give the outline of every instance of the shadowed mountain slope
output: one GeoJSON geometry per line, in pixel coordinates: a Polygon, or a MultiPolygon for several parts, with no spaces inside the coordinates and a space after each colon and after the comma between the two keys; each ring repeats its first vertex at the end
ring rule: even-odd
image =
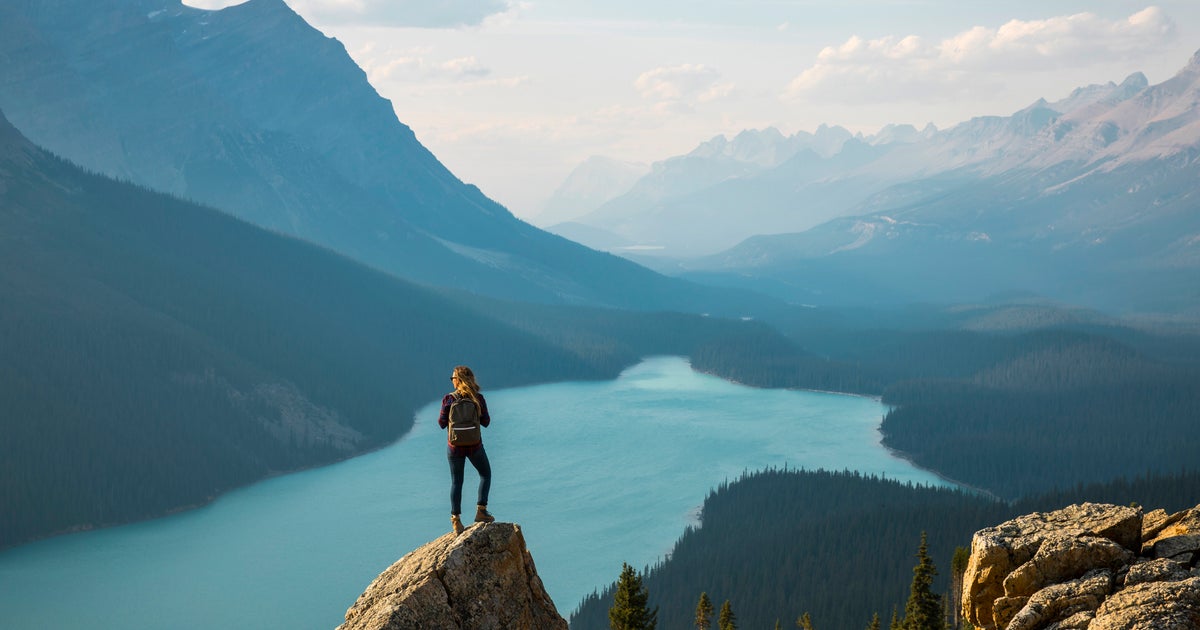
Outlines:
{"type": "Polygon", "coordinates": [[[610,377],[645,353],[687,354],[695,339],[747,324],[701,317],[503,303],[415,285],[309,243],[266,231],[214,210],[86,172],[33,146],[0,116],[0,411],[0,548],[53,533],[124,522],[206,502],[220,492],[271,474],[334,461],[387,443],[411,428],[413,411],[447,388],[446,376],[453,365],[467,362],[484,375],[487,388],[556,380],[610,377]]]}
{"type": "Polygon", "coordinates": [[[714,312],[726,307],[745,312],[757,298],[669,279],[614,256],[598,253],[524,223],[448,171],[397,118],[389,102],[378,95],[338,41],[323,36],[279,0],[253,0],[215,12],[187,7],[174,0],[15,0],[0,7],[0,106],[16,127],[38,144],[93,171],[210,205],[270,229],[311,240],[386,271],[427,284],[457,287],[494,296],[543,302],[714,312]]]}

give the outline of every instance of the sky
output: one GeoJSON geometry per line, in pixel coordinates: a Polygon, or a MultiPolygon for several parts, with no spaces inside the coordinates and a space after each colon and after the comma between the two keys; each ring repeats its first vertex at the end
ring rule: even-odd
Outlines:
{"type": "MultiPolygon", "coordinates": [[[[686,153],[713,136],[773,126],[788,135],[828,124],[871,135],[887,124],[936,125],[941,130],[977,116],[1011,114],[1041,98],[1055,102],[1079,86],[1119,81],[1139,70],[1154,84],[1172,77],[1200,48],[1200,0],[1041,0],[613,0],[286,0],[289,6],[325,35],[337,38],[420,141],[463,181],[476,185],[516,215],[534,221],[544,202],[579,163],[594,155],[647,164],[686,153]]],[[[189,5],[211,10],[237,3],[241,0],[184,0],[189,5]]]]}

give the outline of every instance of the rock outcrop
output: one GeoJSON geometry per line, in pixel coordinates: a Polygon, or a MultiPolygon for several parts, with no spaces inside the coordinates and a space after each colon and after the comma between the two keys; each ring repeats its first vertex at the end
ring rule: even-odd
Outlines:
{"type": "Polygon", "coordinates": [[[963,584],[963,616],[976,626],[988,630],[1200,630],[1200,506],[1171,515],[1160,509],[1144,515],[1140,508],[1084,503],[1048,513],[1033,513],[975,533],[963,584]]]}
{"type": "Polygon", "coordinates": [[[514,628],[567,629],[567,624],[546,592],[527,549],[520,527],[514,524],[497,522],[474,525],[458,536],[449,533],[407,554],[377,577],[347,612],[345,622],[338,630],[465,629],[491,629],[514,628]]]}

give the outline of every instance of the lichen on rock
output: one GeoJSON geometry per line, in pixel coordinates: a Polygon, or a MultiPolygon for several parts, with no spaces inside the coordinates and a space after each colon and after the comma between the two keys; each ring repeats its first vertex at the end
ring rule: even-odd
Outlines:
{"type": "Polygon", "coordinates": [[[1052,512],[1027,515],[975,533],[963,584],[962,613],[967,620],[984,630],[1194,630],[1200,627],[1200,506],[1171,515],[1159,509],[1144,516],[1139,508],[1087,503],[1052,512]]]}

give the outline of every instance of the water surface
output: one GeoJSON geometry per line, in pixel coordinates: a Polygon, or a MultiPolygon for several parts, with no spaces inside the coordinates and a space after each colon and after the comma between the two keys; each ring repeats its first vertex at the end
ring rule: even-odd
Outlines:
{"type": "MultiPolygon", "coordinates": [[[[484,389],[494,420],[483,436],[494,472],[490,509],[499,520],[520,523],[542,579],[565,618],[586,595],[617,578],[623,561],[639,568],[654,563],[670,550],[712,487],[745,471],[777,466],[855,470],[936,485],[939,479],[892,456],[879,443],[878,426],[885,407],[875,399],[835,394],[747,388],[692,371],[684,358],[660,357],[644,360],[613,381],[559,383],[490,392],[484,389]]],[[[393,446],[334,465],[271,479],[228,494],[208,506],[174,516],[121,527],[54,538],[0,554],[0,628],[333,628],[369,581],[400,556],[449,530],[448,472],[442,431],[436,426],[436,401],[419,411],[414,429],[393,446]]],[[[469,464],[463,504],[470,513],[477,478],[469,464]]]]}

